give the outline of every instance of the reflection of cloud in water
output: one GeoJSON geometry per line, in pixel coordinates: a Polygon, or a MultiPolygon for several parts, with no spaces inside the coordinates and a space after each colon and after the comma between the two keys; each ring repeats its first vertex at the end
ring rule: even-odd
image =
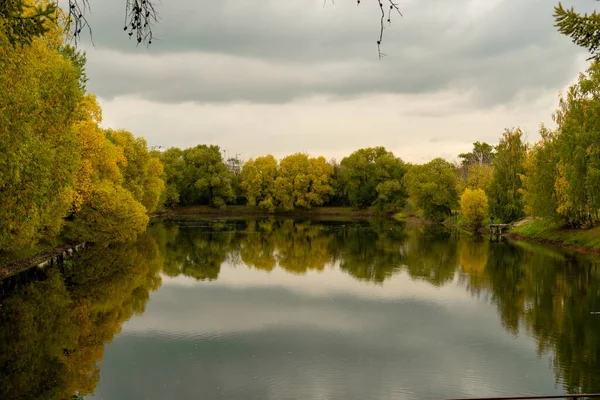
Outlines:
{"type": "Polygon", "coordinates": [[[208,286],[224,286],[232,288],[261,287],[279,287],[307,295],[318,296],[330,296],[334,293],[372,298],[392,300],[396,299],[417,298],[442,304],[448,304],[448,301],[464,303],[464,307],[471,304],[471,296],[464,289],[454,284],[449,284],[442,287],[435,287],[429,283],[413,279],[405,271],[399,272],[389,278],[382,284],[360,281],[341,271],[334,265],[330,264],[322,271],[309,270],[305,275],[294,275],[280,268],[267,272],[224,263],[221,267],[220,275],[216,281],[200,281],[181,275],[173,278],[162,276],[163,285],[170,286],[203,287],[208,286]]]}
{"type": "MultiPolygon", "coordinates": [[[[224,268],[218,281],[181,285],[172,281],[154,295],[145,314],[131,320],[124,326],[123,333],[107,350],[106,360],[102,367],[104,381],[111,384],[98,388],[97,397],[111,398],[113,392],[128,398],[289,399],[417,399],[537,393],[548,393],[554,382],[553,373],[544,366],[549,361],[535,357],[535,344],[523,335],[514,338],[505,334],[491,305],[472,299],[468,308],[453,283],[438,290],[456,294],[430,302],[426,298],[394,296],[368,296],[368,290],[400,289],[413,294],[419,292],[413,286],[427,285],[431,293],[439,291],[427,283],[413,282],[401,273],[382,285],[365,285],[340,272],[328,268],[323,274],[290,275],[299,286],[322,285],[319,294],[288,289],[283,275],[268,285],[271,275],[251,270],[224,268]],[[348,279],[347,287],[332,289],[333,277],[348,279]],[[243,270],[254,273],[264,281],[258,288],[243,270]],[[351,282],[364,289],[359,294],[351,282]],[[126,380],[118,374],[127,371],[126,380]],[[318,280],[330,274],[329,280],[318,280]]],[[[461,289],[465,299],[469,296],[461,289]]]]}

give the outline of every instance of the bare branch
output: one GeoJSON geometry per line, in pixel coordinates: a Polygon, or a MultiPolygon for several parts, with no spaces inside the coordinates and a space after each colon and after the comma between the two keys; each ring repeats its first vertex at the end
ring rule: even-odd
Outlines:
{"type": "Polygon", "coordinates": [[[154,7],[154,0],[126,0],[126,5],[125,24],[124,31],[129,31],[128,34],[131,38],[135,33],[136,40],[138,45],[143,42],[149,45],[152,43],[153,35],[153,22],[158,21],[158,15],[154,7]]]}
{"type": "MultiPolygon", "coordinates": [[[[384,20],[387,20],[388,24],[391,24],[392,12],[394,11],[398,13],[402,17],[403,15],[400,10],[397,4],[393,0],[376,0],[379,6],[381,11],[380,28],[380,33],[379,37],[377,41],[378,54],[380,59],[387,55],[381,51],[381,45],[383,41],[384,25],[384,20]],[[386,1],[389,3],[389,8],[388,13],[386,19],[386,15],[384,7],[384,2],[386,1]]],[[[360,5],[361,0],[357,0],[357,5],[360,5]]]]}
{"type": "MultiPolygon", "coordinates": [[[[126,0],[124,29],[130,37],[135,36],[137,44],[144,43],[151,44],[153,39],[153,23],[158,21],[158,15],[155,8],[155,0],[126,0]]],[[[86,11],[91,11],[89,0],[69,0],[69,12],[68,17],[67,32],[72,32],[72,36],[76,46],[81,39],[81,33],[86,27],[92,39],[92,30],[85,16],[86,11]]]]}
{"type": "Polygon", "coordinates": [[[67,28],[66,31],[70,32],[71,28],[73,28],[72,36],[76,46],[80,40],[81,36],[81,31],[85,28],[87,28],[91,39],[93,44],[92,30],[85,16],[86,11],[90,10],[90,8],[88,0],[69,0],[69,8],[67,28]]]}

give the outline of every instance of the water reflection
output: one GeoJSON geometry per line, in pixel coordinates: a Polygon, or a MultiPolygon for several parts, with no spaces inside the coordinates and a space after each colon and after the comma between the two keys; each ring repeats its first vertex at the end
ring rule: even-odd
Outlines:
{"type": "Polygon", "coordinates": [[[102,248],[93,248],[72,258],[61,269],[51,268],[44,271],[32,270],[0,282],[0,399],[61,399],[72,398],[75,393],[81,396],[93,393],[100,376],[98,362],[102,359],[104,345],[112,340],[120,331],[122,323],[135,314],[143,313],[151,291],[156,290],[161,282],[159,274],[162,264],[162,256],[153,238],[146,236],[134,244],[102,248]]]}
{"type": "MultiPolygon", "coordinates": [[[[502,375],[500,363],[518,362],[532,377],[540,367],[510,355],[505,342],[489,322],[496,319],[510,336],[534,338],[535,357],[550,356],[556,383],[567,392],[600,392],[600,316],[590,313],[600,310],[600,272],[595,259],[524,243],[492,242],[435,226],[410,227],[390,222],[317,222],[270,219],[260,220],[213,222],[200,221],[154,222],[138,243],[91,249],[75,256],[59,269],[33,270],[0,282],[0,399],[59,399],[92,394],[100,379],[99,363],[107,343],[112,342],[130,316],[144,313],[150,294],[161,286],[161,274],[171,279],[189,278],[204,283],[218,281],[224,267],[236,274],[268,273],[267,277],[281,272],[293,277],[336,271],[376,290],[399,278],[402,286],[424,285],[425,297],[442,288],[457,288],[476,304],[492,305],[500,318],[478,309],[480,314],[467,315],[450,301],[444,312],[429,303],[361,302],[350,292],[323,302],[249,286],[242,291],[224,291],[212,282],[201,290],[183,291],[165,286],[159,291],[170,298],[144,317],[151,318],[150,326],[170,325],[189,326],[181,340],[200,343],[211,362],[200,365],[198,360],[184,368],[204,370],[204,379],[188,378],[210,387],[220,369],[235,374],[240,393],[215,397],[252,398],[248,391],[252,387],[258,399],[268,389],[240,381],[250,376],[251,355],[218,350],[221,345],[243,350],[245,341],[231,339],[239,328],[216,325],[234,322],[257,332],[243,337],[263,352],[261,375],[273,380],[286,380],[284,372],[308,374],[305,379],[338,385],[329,398],[382,395],[381,389],[390,389],[389,398],[451,395],[456,380],[465,379],[481,391],[472,393],[465,389],[453,393],[478,395],[512,392],[513,378],[502,375]],[[259,334],[266,327],[296,326],[278,337],[259,334]],[[433,389],[405,389],[425,374],[436,376],[438,387],[429,379],[420,383],[433,389]],[[200,336],[197,320],[208,334],[221,330],[231,332],[215,341],[200,336]],[[357,388],[354,383],[371,376],[376,389],[357,388]],[[273,355],[291,348],[302,354],[291,359],[273,355]],[[451,365],[462,360],[471,366],[453,374],[451,365]],[[444,331],[446,348],[437,348],[440,329],[444,331]],[[411,361],[406,367],[389,357],[393,354],[411,361]],[[492,386],[494,373],[507,387],[492,386]],[[431,362],[442,354],[448,362],[437,365],[431,362]],[[313,373],[327,367],[320,378],[309,374],[307,365],[313,373]],[[473,374],[467,378],[461,376],[469,369],[473,374]],[[216,319],[215,312],[227,315],[216,319]]],[[[132,358],[151,352],[151,338],[124,336],[122,340],[138,353],[125,352],[131,359],[108,360],[102,366],[102,379],[110,382],[132,358]]],[[[287,386],[283,397],[296,398],[301,389],[287,386]]],[[[552,388],[539,386],[539,393],[550,393],[552,388]]],[[[181,354],[175,365],[186,365],[181,354]]],[[[175,393],[166,389],[162,397],[175,393]]]]}

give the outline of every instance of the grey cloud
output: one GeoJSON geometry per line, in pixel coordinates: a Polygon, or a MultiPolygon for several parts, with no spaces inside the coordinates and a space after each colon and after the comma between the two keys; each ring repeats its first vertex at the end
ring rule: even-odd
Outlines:
{"type": "Polygon", "coordinates": [[[321,1],[265,1],[229,0],[220,2],[186,1],[161,5],[161,20],[155,31],[161,39],[148,48],[135,48],[122,31],[122,0],[106,0],[89,18],[94,27],[97,49],[88,51],[90,90],[107,99],[127,95],[137,95],[152,101],[174,103],[189,101],[202,103],[235,102],[279,103],[316,95],[345,98],[377,93],[404,94],[434,93],[449,89],[473,92],[473,107],[488,107],[509,102],[524,90],[559,88],[571,77],[574,57],[579,50],[554,30],[552,16],[553,2],[546,0],[498,0],[495,9],[470,17],[464,11],[484,3],[473,0],[410,2],[402,5],[405,16],[397,19],[386,29],[383,49],[389,56],[380,62],[377,58],[375,41],[378,33],[377,9],[365,3],[358,8],[351,2],[329,4],[323,10],[321,1]]]}

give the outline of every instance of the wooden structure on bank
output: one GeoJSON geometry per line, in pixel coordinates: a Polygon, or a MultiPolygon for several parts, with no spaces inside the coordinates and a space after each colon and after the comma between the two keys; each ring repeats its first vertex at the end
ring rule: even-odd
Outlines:
{"type": "Polygon", "coordinates": [[[491,234],[501,236],[503,233],[503,231],[507,231],[511,228],[511,224],[491,224],[489,225],[491,234]]]}

